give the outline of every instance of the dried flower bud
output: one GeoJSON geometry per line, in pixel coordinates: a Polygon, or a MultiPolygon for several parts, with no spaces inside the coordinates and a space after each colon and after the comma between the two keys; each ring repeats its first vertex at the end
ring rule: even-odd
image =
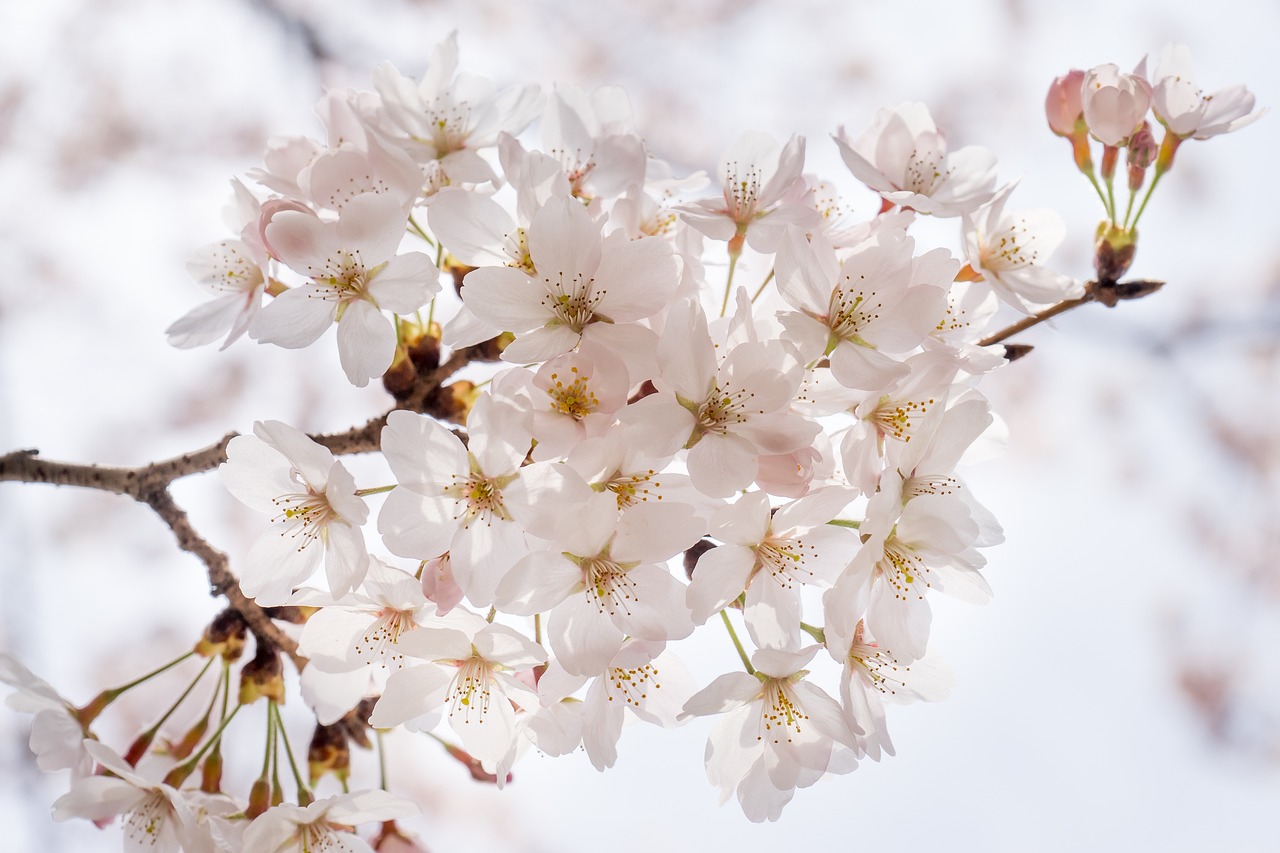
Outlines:
{"type": "Polygon", "coordinates": [[[687,577],[692,581],[698,559],[705,553],[717,547],[715,543],[704,537],[684,552],[683,564],[687,577]]]}
{"type": "Polygon", "coordinates": [[[253,659],[242,667],[239,700],[240,704],[250,704],[264,697],[281,704],[285,702],[285,689],[282,664],[279,654],[275,648],[260,642],[257,653],[253,659]]]}
{"type": "Polygon", "coordinates": [[[195,647],[196,653],[207,658],[219,653],[227,662],[233,662],[239,659],[244,649],[247,631],[247,627],[241,614],[233,608],[228,607],[217,615],[207,627],[195,647]]]}
{"type": "Polygon", "coordinates": [[[308,752],[309,779],[314,785],[325,773],[332,772],[338,780],[344,783],[349,776],[350,754],[346,733],[341,725],[318,725],[313,733],[308,752]]]}

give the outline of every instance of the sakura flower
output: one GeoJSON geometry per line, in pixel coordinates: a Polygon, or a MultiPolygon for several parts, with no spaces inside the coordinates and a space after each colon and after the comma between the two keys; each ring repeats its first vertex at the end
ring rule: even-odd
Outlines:
{"type": "Polygon", "coordinates": [[[970,266],[984,276],[1003,300],[1026,313],[1032,313],[1039,306],[1081,296],[1084,291],[1083,283],[1070,277],[1054,272],[1043,264],[1065,237],[1066,228],[1059,215],[1050,209],[1037,209],[1016,214],[1005,214],[1005,205],[1016,183],[1011,183],[1002,189],[986,204],[973,213],[966,213],[962,220],[966,256],[970,266]]]}
{"type": "Polygon", "coordinates": [[[688,604],[698,625],[746,592],[744,616],[753,641],[759,646],[798,648],[801,617],[801,586],[805,584],[832,585],[857,550],[858,540],[851,530],[827,525],[856,494],[851,490],[830,486],[771,511],[767,494],[753,491],[715,514],[710,532],[724,543],[700,556],[688,592],[688,604]]]}
{"type": "Polygon", "coordinates": [[[711,733],[705,754],[709,781],[721,789],[724,799],[735,793],[746,816],[752,821],[777,820],[796,787],[809,786],[829,770],[852,770],[851,748],[860,729],[846,718],[839,705],[824,691],[805,680],[806,667],[821,646],[814,645],[795,651],[760,649],[751,657],[756,673],[724,673],[686,702],[682,718],[726,714],[711,733]]]}
{"type": "Polygon", "coordinates": [[[634,425],[643,441],[657,452],[674,452],[682,445],[689,449],[687,464],[693,484],[706,495],[723,498],[751,483],[758,469],[757,454],[785,454],[810,444],[820,427],[787,408],[800,383],[803,371],[793,346],[783,341],[745,341],[718,358],[701,307],[689,300],[670,310],[658,352],[661,373],[656,383],[662,393],[651,395],[622,411],[623,421],[634,425]]]}
{"type": "Polygon", "coordinates": [[[498,583],[513,564],[528,552],[523,527],[540,527],[539,514],[552,511],[553,501],[538,509],[538,493],[586,495],[588,487],[561,467],[521,467],[532,443],[520,411],[485,394],[476,401],[468,417],[469,445],[465,448],[455,435],[429,418],[402,411],[389,414],[381,445],[399,485],[386,499],[377,524],[391,553],[424,561],[448,552],[454,579],[474,606],[489,606],[498,583]]]}
{"type": "Polygon", "coordinates": [[[937,128],[925,104],[903,103],[891,109],[880,109],[868,129],[851,142],[841,127],[835,138],[843,160],[856,178],[881,195],[887,203],[942,217],[956,216],[986,201],[993,193],[996,179],[994,154],[984,148],[970,146],[948,153],[945,135],[937,128]]]}
{"type": "Polygon", "coordinates": [[[915,701],[940,701],[949,694],[954,678],[946,667],[928,657],[911,662],[901,661],[888,649],[877,643],[860,620],[846,650],[831,652],[843,665],[840,684],[841,701],[848,716],[865,732],[855,738],[860,751],[874,760],[880,760],[882,752],[892,756],[895,752],[886,724],[885,703],[903,704],[915,701]]]}
{"type": "Polygon", "coordinates": [[[536,442],[533,452],[534,460],[545,460],[567,456],[583,439],[602,435],[616,422],[615,413],[626,404],[630,383],[625,365],[605,349],[585,343],[578,351],[564,354],[544,363],[535,374],[527,374],[527,393],[532,415],[531,431],[536,442]]]}
{"type": "Polygon", "coordinates": [[[463,303],[482,321],[492,327],[515,333],[516,340],[505,349],[503,359],[517,363],[546,360],[576,348],[584,340],[593,340],[623,358],[631,369],[640,351],[652,349],[653,332],[635,323],[664,309],[676,287],[676,267],[669,244],[658,238],[630,240],[617,231],[602,240],[599,226],[578,201],[553,197],[534,215],[528,230],[529,255],[536,271],[532,275],[510,267],[486,267],[468,274],[462,290],[463,303]]]}
{"type": "Polygon", "coordinates": [[[277,212],[265,229],[266,239],[283,262],[310,280],[279,295],[258,314],[250,325],[250,335],[259,341],[291,348],[305,347],[317,340],[336,320],[340,361],[349,380],[361,388],[391,365],[397,343],[396,331],[382,310],[405,314],[418,310],[439,288],[438,275],[430,259],[422,253],[395,254],[404,233],[404,213],[398,201],[386,195],[367,193],[348,200],[337,222],[324,222],[315,215],[291,209],[277,212]]]}
{"type": "Polygon", "coordinates": [[[436,162],[451,184],[487,182],[496,178],[492,170],[476,150],[495,144],[500,131],[517,135],[534,119],[540,106],[541,96],[536,85],[513,87],[495,93],[492,81],[464,72],[457,72],[459,57],[456,31],[433,48],[426,74],[415,84],[387,62],[374,69],[373,84],[382,98],[383,116],[389,130],[405,134],[411,155],[422,164],[436,162]]]}
{"type": "Polygon", "coordinates": [[[33,715],[29,745],[39,767],[44,773],[70,768],[75,776],[87,776],[92,771],[92,759],[84,747],[86,733],[75,715],[75,708],[53,688],[8,654],[0,654],[0,682],[15,688],[17,692],[6,697],[6,704],[15,710],[33,715]]]}
{"type": "Polygon", "coordinates": [[[213,853],[213,840],[197,824],[194,801],[200,794],[180,791],[164,783],[148,781],[111,749],[94,740],[85,740],[84,747],[94,760],[113,775],[95,775],[82,777],[73,782],[70,791],[55,802],[53,816],[60,821],[76,817],[98,822],[124,815],[124,831],[126,850],[155,850],[161,853],[213,853]]]}
{"type": "Polygon", "coordinates": [[[806,145],[802,137],[793,136],[783,148],[768,134],[748,131],[722,157],[718,172],[723,193],[721,198],[700,200],[677,208],[686,222],[712,240],[727,241],[744,237],[750,248],[767,253],[775,251],[783,231],[788,224],[811,229],[820,222],[815,210],[803,203],[804,186],[801,176],[806,145]]]}
{"type": "Polygon", "coordinates": [[[571,675],[556,662],[552,662],[539,680],[539,694],[544,697],[565,697],[591,682],[581,705],[581,741],[593,766],[602,771],[613,766],[617,759],[617,745],[627,711],[645,722],[666,727],[674,726],[685,702],[695,691],[693,679],[685,666],[668,650],[664,642],[631,638],[625,641],[604,672],[593,678],[571,675]]]}
{"type": "Polygon", "coordinates": [[[264,246],[256,233],[259,204],[242,182],[233,180],[234,201],[226,216],[240,237],[206,245],[193,254],[187,265],[188,273],[206,290],[215,296],[213,300],[197,307],[169,326],[165,333],[171,345],[183,349],[205,345],[225,335],[223,350],[244,334],[259,309],[267,284],[267,267],[269,260],[264,246]]]}
{"type": "Polygon", "coordinates": [[[549,610],[548,634],[552,650],[563,667],[572,674],[591,676],[603,672],[619,651],[627,635],[648,640],[683,639],[693,631],[683,587],[662,564],[697,541],[706,529],[704,523],[679,504],[641,503],[620,514],[613,493],[596,493],[578,505],[568,505],[553,532],[556,551],[535,551],[517,563],[499,585],[494,604],[503,611],[517,615],[531,615],[549,610]]]}
{"type": "Polygon", "coordinates": [[[354,589],[364,577],[368,563],[361,527],[367,519],[369,509],[357,495],[353,477],[331,452],[294,428],[277,421],[255,422],[253,436],[236,436],[227,446],[227,460],[218,470],[224,484],[233,495],[252,508],[270,515],[272,523],[282,527],[265,532],[245,556],[240,583],[246,595],[265,605],[284,604],[294,587],[310,576],[323,557],[331,594],[342,595],[354,589]]]}
{"type": "MultiPolygon", "coordinates": [[[[981,531],[963,502],[940,495],[922,494],[903,505],[900,481],[883,483],[881,491],[872,497],[860,533],[868,536],[852,563],[824,598],[827,628],[840,637],[851,637],[865,601],[867,627],[903,661],[912,661],[924,656],[932,617],[927,593],[935,587],[968,601],[983,602],[990,597],[990,589],[978,571],[986,560],[974,549],[981,531]]],[[[895,471],[888,471],[885,478],[897,476],[895,471]]]]}
{"type": "Polygon", "coordinates": [[[514,705],[529,712],[538,709],[538,695],[510,673],[514,670],[526,670],[547,660],[543,648],[505,625],[484,623],[478,630],[466,631],[426,628],[404,638],[403,645],[407,654],[433,663],[402,669],[391,676],[371,716],[370,724],[381,729],[405,723],[416,729],[430,729],[442,710],[466,750],[491,770],[500,764],[515,747],[517,731],[514,705]]]}
{"type": "Polygon", "coordinates": [[[645,174],[646,156],[643,140],[635,131],[630,103],[624,90],[615,86],[601,87],[589,94],[576,85],[557,84],[548,100],[541,126],[542,143],[550,155],[558,160],[569,181],[574,196],[590,201],[595,196],[613,197],[642,182],[645,174]]]}
{"type": "Polygon", "coordinates": [[[305,807],[286,803],[274,806],[254,820],[244,833],[242,853],[313,853],[317,851],[333,851],[337,853],[372,853],[372,848],[351,830],[354,826],[365,823],[410,818],[420,811],[414,803],[381,790],[368,790],[339,795],[316,801],[305,807]]]}
{"type": "Polygon", "coordinates": [[[1115,64],[1103,64],[1086,72],[1082,85],[1082,106],[1085,120],[1092,136],[1107,146],[1123,146],[1140,127],[1151,105],[1152,91],[1150,83],[1138,75],[1122,73],[1115,64]]]}
{"type": "MultiPolygon", "coordinates": [[[[1189,47],[1169,43],[1164,47],[1156,59],[1150,77],[1153,88],[1152,108],[1157,118],[1176,139],[1205,139],[1244,127],[1260,118],[1267,110],[1253,111],[1255,96],[1242,85],[1234,85],[1207,95],[1194,84],[1194,72],[1189,47]]],[[[1145,72],[1150,56],[1139,66],[1139,73],[1145,72]]]]}
{"type": "MultiPolygon", "coordinates": [[[[779,317],[806,362],[829,354],[832,375],[848,388],[875,389],[907,374],[908,367],[888,353],[904,354],[914,350],[936,325],[945,308],[945,290],[918,280],[912,257],[914,241],[901,233],[885,232],[868,239],[838,264],[833,248],[819,237],[811,245],[797,229],[790,229],[779,251],[777,262],[779,290],[786,302],[797,310],[784,312],[779,317]]],[[[948,254],[940,252],[930,260],[950,263],[948,254]]],[[[935,278],[947,278],[945,270],[935,278]]]]}

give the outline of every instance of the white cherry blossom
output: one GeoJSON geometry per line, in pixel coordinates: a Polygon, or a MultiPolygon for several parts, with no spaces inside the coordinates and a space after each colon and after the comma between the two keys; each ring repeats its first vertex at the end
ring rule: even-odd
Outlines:
{"type": "Polygon", "coordinates": [[[273,526],[259,538],[244,559],[239,583],[246,595],[264,605],[286,604],[293,588],[307,579],[323,559],[331,594],[342,596],[362,582],[369,561],[361,527],[368,518],[368,508],[356,494],[354,478],[330,451],[296,429],[278,421],[267,421],[254,424],[254,435],[233,437],[227,448],[227,459],[218,470],[226,489],[251,508],[269,515],[273,526]]]}

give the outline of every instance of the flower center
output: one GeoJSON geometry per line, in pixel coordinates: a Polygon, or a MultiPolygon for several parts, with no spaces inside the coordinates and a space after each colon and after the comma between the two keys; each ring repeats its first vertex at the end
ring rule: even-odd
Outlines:
{"type": "Polygon", "coordinates": [[[606,289],[594,290],[594,279],[580,272],[572,274],[566,281],[566,274],[562,271],[551,277],[543,277],[545,293],[540,303],[555,316],[549,325],[564,325],[578,333],[596,319],[595,309],[607,293],[606,289]]]}
{"type": "Polygon", "coordinates": [[[912,596],[919,600],[923,600],[925,592],[931,587],[931,570],[926,564],[921,556],[892,534],[884,545],[884,557],[877,565],[881,575],[894,591],[894,598],[905,601],[912,596]]]}
{"type": "Polygon", "coordinates": [[[280,522],[284,527],[280,535],[300,540],[297,551],[302,551],[318,538],[322,537],[328,524],[339,517],[330,505],[325,495],[314,491],[308,486],[307,491],[282,495],[272,500],[273,504],[282,511],[271,519],[272,522],[280,522]]]}
{"type": "Polygon", "coordinates": [[[638,707],[647,697],[649,688],[660,689],[661,685],[658,681],[658,669],[651,664],[645,664],[635,668],[611,668],[607,674],[608,683],[607,699],[612,702],[616,697],[622,699],[626,704],[638,707]]]}
{"type": "Polygon", "coordinates": [[[384,668],[389,664],[398,667],[403,666],[404,655],[395,650],[400,635],[418,627],[411,612],[387,607],[381,610],[375,622],[368,628],[355,645],[355,652],[367,663],[381,661],[384,668]]]}
{"type": "Polygon", "coordinates": [[[726,166],[726,178],[724,188],[724,193],[728,214],[739,224],[749,223],[755,215],[761,188],[762,172],[752,163],[740,164],[736,161],[731,161],[726,166]]]}
{"type": "Polygon", "coordinates": [[[459,663],[458,671],[451,683],[446,699],[450,707],[449,714],[451,718],[459,718],[463,724],[482,724],[490,708],[493,664],[477,655],[459,663]]]}
{"type": "Polygon", "coordinates": [[[816,557],[816,549],[797,539],[769,537],[755,548],[756,560],[756,571],[767,571],[778,585],[784,589],[791,589],[797,581],[802,584],[813,577],[813,572],[804,566],[806,559],[816,557]]]}
{"type": "Polygon", "coordinates": [[[585,591],[588,599],[594,599],[598,612],[613,615],[620,612],[630,615],[631,603],[637,601],[637,583],[628,576],[629,569],[638,564],[623,564],[604,556],[580,559],[585,591]]]}
{"type": "Polygon", "coordinates": [[[565,377],[557,372],[550,373],[551,385],[546,392],[551,398],[553,410],[579,421],[599,407],[599,399],[589,387],[587,378],[582,376],[577,366],[570,366],[571,376],[565,377]]]}
{"type": "Polygon", "coordinates": [[[810,718],[796,703],[782,679],[766,679],[761,712],[761,729],[757,736],[758,740],[770,740],[773,744],[790,743],[802,730],[802,723],[810,718]]]}
{"type": "Polygon", "coordinates": [[[915,400],[891,400],[887,395],[881,397],[877,406],[865,419],[875,427],[880,438],[889,437],[905,442],[910,441],[914,425],[913,419],[927,413],[928,407],[934,404],[934,398],[915,400]]]}

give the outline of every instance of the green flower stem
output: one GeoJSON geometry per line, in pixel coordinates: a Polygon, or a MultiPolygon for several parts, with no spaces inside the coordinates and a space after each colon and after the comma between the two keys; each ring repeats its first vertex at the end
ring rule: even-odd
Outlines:
{"type": "MultiPolygon", "coordinates": [[[[308,805],[313,799],[309,788],[303,779],[292,751],[290,742],[282,720],[278,706],[274,701],[269,703],[269,712],[275,714],[278,730],[283,741],[288,761],[294,777],[297,788],[298,804],[302,806],[308,805]]],[[[379,741],[380,749],[379,756],[381,764],[381,736],[379,732],[379,741]]]]}
{"type": "Polygon", "coordinates": [[[73,714],[82,727],[87,732],[89,726],[96,717],[108,706],[127,691],[170,669],[195,654],[194,650],[186,653],[156,669],[122,686],[103,691],[84,707],[72,710],[73,714]]]}
{"type": "Polygon", "coordinates": [[[756,301],[762,294],[769,283],[774,279],[776,268],[771,268],[768,274],[760,286],[750,300],[754,304],[756,301]]]}
{"type": "Polygon", "coordinates": [[[734,646],[748,674],[754,675],[756,671],[752,665],[748,656],[728,616],[727,610],[721,610],[720,612],[734,646]]]}

